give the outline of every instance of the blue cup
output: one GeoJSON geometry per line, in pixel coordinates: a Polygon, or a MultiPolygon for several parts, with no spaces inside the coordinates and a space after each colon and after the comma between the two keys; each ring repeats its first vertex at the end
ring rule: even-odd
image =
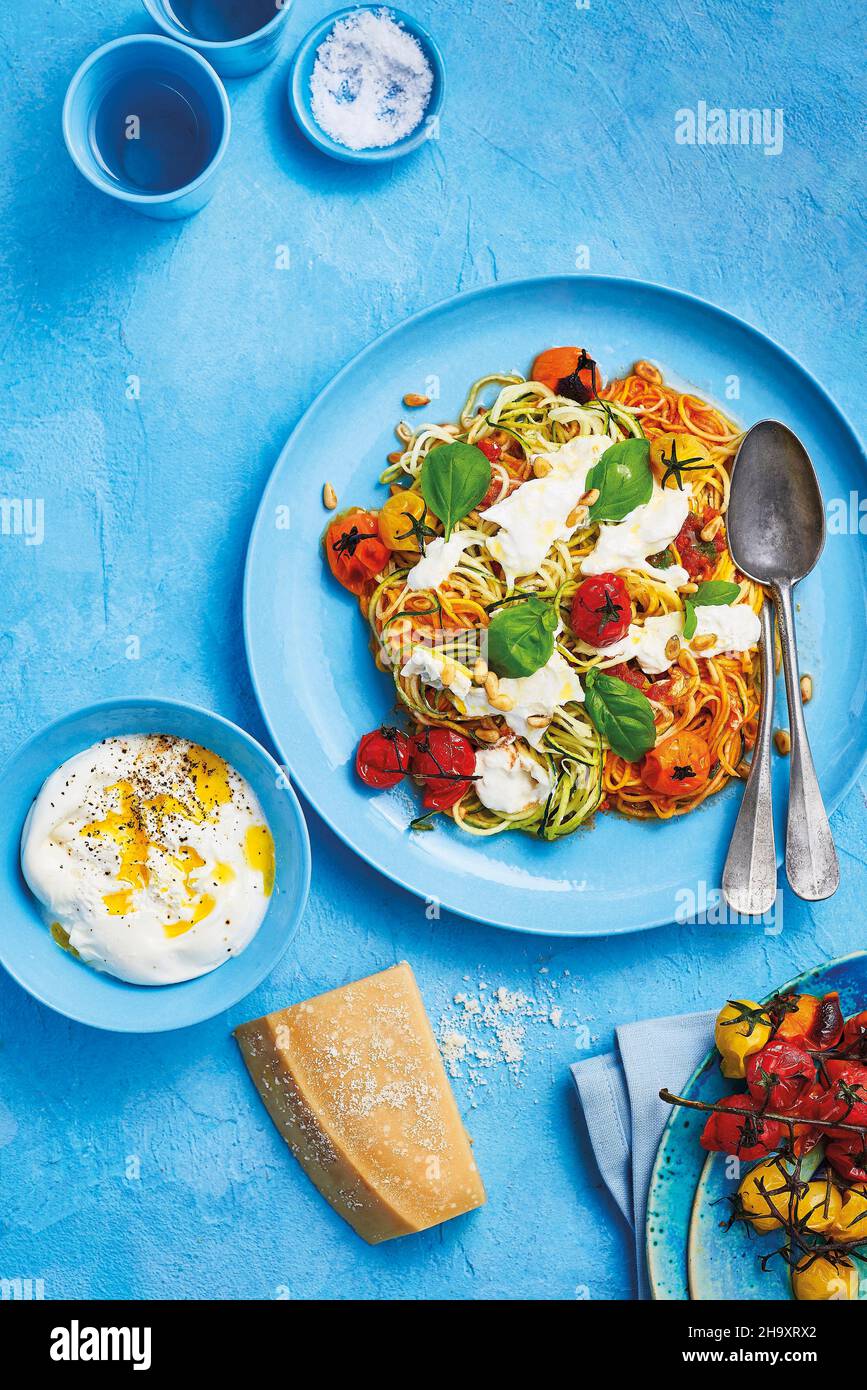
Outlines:
{"type": "Polygon", "coordinates": [[[231,78],[245,76],[264,68],[274,60],[285,36],[285,24],[291,8],[291,0],[143,0],[146,11],[167,36],[191,46],[202,54],[222,76],[231,78]]]}
{"type": "Polygon", "coordinates": [[[63,106],[63,134],[69,153],[83,175],[97,188],[143,214],[165,220],[184,218],[200,210],[210,199],[230,135],[231,115],[227,94],[217,74],[199,53],[161,36],[139,35],[116,39],[93,52],[73,76],[63,106]]]}

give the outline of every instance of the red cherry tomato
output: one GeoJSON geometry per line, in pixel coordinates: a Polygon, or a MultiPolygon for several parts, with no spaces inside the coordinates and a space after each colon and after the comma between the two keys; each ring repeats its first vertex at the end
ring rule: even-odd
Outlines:
{"type": "Polygon", "coordinates": [[[381,572],[389,562],[391,552],[381,539],[376,514],[359,510],[350,512],[332,522],[326,534],[325,547],[329,566],[336,579],[353,594],[360,595],[369,581],[381,572]]]}
{"type": "Polygon", "coordinates": [[[428,810],[446,810],[455,805],[470,787],[475,768],[475,755],[470,741],[457,731],[448,728],[430,727],[415,737],[411,761],[411,770],[414,776],[422,780],[424,788],[422,804],[428,810]]]}
{"type": "Polygon", "coordinates": [[[844,1138],[836,1139],[826,1145],[825,1154],[827,1161],[840,1177],[847,1181],[863,1183],[867,1181],[867,1137],[849,1134],[844,1138]]]}
{"type": "Polygon", "coordinates": [[[700,1138],[701,1147],[712,1152],[723,1152],[748,1161],[765,1157],[777,1149],[787,1134],[785,1128],[780,1122],[766,1119],[761,1114],[759,1103],[749,1095],[740,1094],[722,1099],[719,1104],[726,1109],[711,1113],[700,1138]]]}
{"type": "Polygon", "coordinates": [[[834,1047],[843,1034],[844,1024],[837,992],[832,992],[822,998],[805,994],[778,996],[771,1002],[770,1011],[775,1023],[774,1036],[797,1042],[809,1048],[822,1049],[834,1047]]]}
{"type": "Polygon", "coordinates": [[[821,1071],[827,1080],[827,1088],[816,1097],[813,1104],[813,1117],[828,1122],[827,1133],[833,1137],[843,1139],[852,1137],[851,1131],[835,1127],[837,1123],[867,1126],[867,1068],[858,1063],[844,1060],[831,1059],[822,1064],[821,1071]]]}
{"type": "Polygon", "coordinates": [[[488,459],[492,463],[498,461],[502,452],[502,446],[497,442],[490,438],[486,438],[481,440],[476,441],[476,446],[488,459]]]}
{"type": "Polygon", "coordinates": [[[720,554],[724,551],[726,544],[724,527],[709,541],[702,540],[700,533],[718,513],[709,507],[704,509],[701,517],[690,511],[675,541],[675,545],[681,558],[681,562],[693,581],[701,581],[710,577],[716,569],[720,554]]]}
{"type": "Polygon", "coordinates": [[[847,1020],[843,1028],[842,1045],[847,1054],[859,1060],[867,1062],[867,1011],[863,1011],[847,1020]]]}
{"type": "Polygon", "coordinates": [[[809,1052],[794,1043],[773,1039],[746,1061],[746,1081],[749,1094],[766,1109],[777,1112],[789,1112],[815,1079],[815,1067],[809,1052]]]}
{"type": "Polygon", "coordinates": [[[631,599],[623,579],[613,573],[604,573],[584,580],[577,589],[573,599],[571,614],[571,625],[576,636],[591,646],[604,649],[626,636],[632,617],[631,599]]]}
{"type": "Polygon", "coordinates": [[[651,684],[645,675],[637,667],[623,661],[607,668],[605,674],[622,680],[647,694],[651,684]]]}
{"type": "Polygon", "coordinates": [[[400,782],[409,769],[411,750],[410,740],[396,728],[383,727],[363,736],[359,744],[356,756],[356,771],[361,780],[367,785],[376,789],[390,788],[400,782]]]}
{"type": "Polygon", "coordinates": [[[698,734],[685,730],[664,740],[646,754],[641,765],[641,777],[647,787],[658,794],[676,797],[690,794],[703,788],[708,780],[710,769],[710,753],[707,743],[698,734]]]}

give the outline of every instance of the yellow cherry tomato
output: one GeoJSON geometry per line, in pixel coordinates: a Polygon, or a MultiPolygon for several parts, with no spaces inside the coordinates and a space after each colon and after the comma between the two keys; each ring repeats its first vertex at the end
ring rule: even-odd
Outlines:
{"type": "Polygon", "coordinates": [[[833,1301],[858,1299],[859,1290],[859,1274],[853,1262],[845,1256],[821,1256],[814,1258],[805,1254],[792,1271],[792,1285],[795,1298],[800,1301],[833,1301]]]}
{"type": "Polygon", "coordinates": [[[839,1220],[842,1209],[842,1198],[838,1189],[824,1180],[809,1180],[793,1205],[793,1191],[787,1180],[789,1171],[781,1160],[769,1159],[757,1165],[746,1174],[738,1189],[741,1211],[748,1216],[757,1233],[766,1233],[795,1219],[801,1229],[819,1233],[827,1232],[839,1220]]]}
{"type": "Polygon", "coordinates": [[[733,1079],[743,1079],[745,1075],[745,1064],[748,1058],[763,1048],[770,1039],[772,1031],[771,1019],[765,1009],[752,1001],[732,1000],[727,1003],[717,1017],[715,1028],[715,1043],[722,1057],[721,1069],[724,1076],[733,1079]]]}
{"type": "MultiPolygon", "coordinates": [[[[380,535],[385,544],[392,550],[415,552],[420,552],[418,528],[425,528],[432,532],[437,519],[426,509],[424,500],[420,493],[403,490],[394,494],[385,502],[378,515],[380,535]]],[[[421,534],[424,539],[431,539],[422,529],[421,534]]]]}
{"type": "Polygon", "coordinates": [[[652,440],[650,447],[650,462],[652,471],[657,482],[664,486],[683,489],[694,478],[696,473],[707,467],[709,452],[708,446],[695,436],[687,433],[667,433],[652,440]]]}
{"type": "Polygon", "coordinates": [[[826,1231],[831,1240],[849,1241],[867,1238],[867,1185],[860,1184],[843,1192],[840,1213],[826,1231]]]}

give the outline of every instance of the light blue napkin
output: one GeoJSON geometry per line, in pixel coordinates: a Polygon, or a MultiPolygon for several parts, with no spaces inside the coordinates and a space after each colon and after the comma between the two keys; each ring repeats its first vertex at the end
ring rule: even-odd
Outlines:
{"type": "Polygon", "coordinates": [[[579,1094],[599,1172],[635,1236],[639,1298],[650,1297],[644,1253],[644,1230],[649,1183],[658,1145],[671,1108],[658,1098],[661,1087],[682,1087],[712,1046],[714,1011],[629,1023],[615,1029],[617,1050],[573,1064],[571,1070],[579,1094]]]}

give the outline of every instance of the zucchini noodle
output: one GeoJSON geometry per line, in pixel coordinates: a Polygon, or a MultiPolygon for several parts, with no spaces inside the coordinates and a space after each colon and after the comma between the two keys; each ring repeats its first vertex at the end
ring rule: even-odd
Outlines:
{"type": "MultiPolygon", "coordinates": [[[[467,542],[449,575],[435,590],[409,588],[406,577],[420,559],[418,548],[392,552],[388,565],[363,591],[359,603],[371,629],[371,647],[378,667],[394,679],[397,703],[415,732],[431,724],[461,731],[478,750],[511,742],[546,771],[547,798],[513,814],[488,809],[478,798],[473,785],[447,813],[464,832],[482,837],[517,829],[550,840],[572,833],[598,809],[615,809],[630,817],[667,819],[687,813],[744,771],[744,758],[755,742],[759,705],[758,675],[754,652],[704,657],[683,647],[668,675],[647,685],[659,740],[689,730],[708,745],[712,770],[701,789],[676,796],[653,792],[642,780],[641,766],[614,753],[600,736],[580,701],[557,707],[536,748],[513,732],[500,713],[472,714],[457,693],[401,671],[415,644],[430,646],[469,683],[492,611],[515,593],[537,595],[556,604],[561,619],[555,650],[580,677],[595,667],[603,671],[624,660],[587,646],[573,633],[569,619],[573,597],[582,580],[581,563],[595,548],[600,528],[592,524],[555,543],[535,572],[517,577],[512,589],[484,542],[500,529],[481,514],[534,476],[533,458],[578,436],[604,436],[612,442],[681,432],[698,438],[708,451],[699,468],[690,470],[690,509],[701,520],[708,511],[723,518],[728,505],[731,466],[741,431],[714,406],[664,383],[657,367],[640,361],[628,375],[612,381],[584,405],[556,393],[541,383],[512,374],[483,376],[472,385],[457,422],[423,426],[416,434],[401,426],[402,453],[379,478],[393,492],[420,492],[420,472],[428,452],[444,443],[492,441],[500,450],[491,461],[491,486],[483,502],[452,529],[467,542]]],[[[632,602],[633,623],[684,610],[684,595],[644,571],[619,570],[632,602]]],[[[729,551],[705,544],[706,578],[740,583],[742,600],[759,612],[764,591],[736,573],[729,551]]],[[[665,555],[666,563],[681,565],[682,558],[674,542],[665,555]]],[[[434,520],[431,534],[442,535],[442,525],[434,520]]]]}

